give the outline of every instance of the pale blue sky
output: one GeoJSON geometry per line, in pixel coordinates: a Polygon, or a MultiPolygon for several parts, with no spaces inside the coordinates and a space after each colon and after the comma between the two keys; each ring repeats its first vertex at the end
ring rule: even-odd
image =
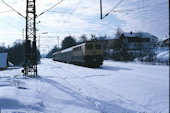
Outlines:
{"type": "MultiPolygon", "coordinates": [[[[54,45],[57,44],[57,39],[52,37],[60,37],[60,43],[64,38],[64,37],[70,34],[78,37],[85,33],[90,39],[90,34],[96,34],[96,36],[103,35],[108,35],[114,38],[114,35],[118,26],[125,32],[131,32],[129,31],[137,32],[139,31],[148,32],[156,36],[161,40],[168,36],[169,28],[169,0],[123,0],[120,4],[115,10],[122,10],[124,11],[111,12],[108,16],[101,20],[100,17],[100,0],[64,0],[61,4],[52,9],[53,12],[49,12],[36,19],[42,22],[37,25],[38,30],[37,37],[44,37],[41,41],[41,45],[45,47],[46,46],[51,45],[47,48],[49,49],[41,48],[41,51],[46,52],[54,45]],[[67,13],[55,13],[57,12],[69,12],[67,13]],[[48,34],[40,34],[44,32],[48,32],[48,34]],[[45,37],[50,37],[49,39],[45,39],[45,37]],[[72,12],[74,14],[67,14],[72,12]]],[[[6,45],[11,44],[17,39],[22,39],[22,29],[25,28],[25,20],[14,12],[1,13],[1,12],[11,10],[5,4],[0,1],[0,43],[5,42],[6,45]]],[[[37,14],[41,13],[59,1],[55,0],[36,0],[37,8],[37,14]]],[[[22,14],[25,15],[25,5],[26,0],[4,0],[22,14]]],[[[103,0],[103,14],[105,14],[118,4],[122,0],[103,0]]]]}

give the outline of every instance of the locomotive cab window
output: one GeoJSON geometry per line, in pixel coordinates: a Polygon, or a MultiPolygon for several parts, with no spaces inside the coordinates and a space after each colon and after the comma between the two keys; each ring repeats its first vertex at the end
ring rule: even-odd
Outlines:
{"type": "Polygon", "coordinates": [[[79,47],[74,48],[74,51],[80,51],[81,50],[81,46],[79,47]]]}
{"type": "Polygon", "coordinates": [[[93,46],[91,45],[87,45],[86,48],[89,49],[93,49],[93,46]]]}
{"type": "Polygon", "coordinates": [[[101,45],[100,44],[96,44],[95,47],[97,49],[101,49],[101,45]]]}
{"type": "Polygon", "coordinates": [[[80,49],[77,47],[73,49],[75,50],[73,51],[78,51],[80,49]]]}

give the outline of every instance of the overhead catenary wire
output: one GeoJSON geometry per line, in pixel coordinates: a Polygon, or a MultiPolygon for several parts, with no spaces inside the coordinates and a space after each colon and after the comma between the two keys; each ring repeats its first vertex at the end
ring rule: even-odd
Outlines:
{"type": "Polygon", "coordinates": [[[109,15],[111,12],[116,13],[116,12],[121,13],[125,13],[135,11],[141,9],[144,5],[144,0],[139,0],[139,7],[135,8],[136,9],[132,9],[118,10],[114,10],[124,1],[122,0],[115,6],[107,13],[103,16],[102,15],[102,0],[100,0],[100,12],[101,16],[100,14],[101,17],[100,18],[102,19],[109,15]]]}
{"type": "MultiPolygon", "coordinates": [[[[82,2],[81,0],[80,1],[77,6],[76,6],[72,12],[63,12],[53,11],[49,11],[47,12],[52,12],[64,14],[74,14],[75,12],[78,8],[82,2]]],[[[48,38],[49,39],[51,40],[48,42],[52,42],[50,41],[56,38],[59,38],[57,37],[46,37],[46,38],[44,37],[42,38],[47,39],[48,38]]],[[[59,25],[62,26],[64,24],[63,21],[62,24],[59,25]]],[[[52,45],[55,46],[55,45],[56,44],[52,45]]],[[[59,47],[59,44],[58,45],[59,47]]]]}
{"type": "Polygon", "coordinates": [[[76,7],[74,8],[72,12],[64,12],[52,11],[48,11],[50,12],[61,13],[65,14],[63,13],[68,14],[74,14],[74,13],[78,8],[82,2],[81,0],[80,1],[76,7]]]}
{"type": "Polygon", "coordinates": [[[4,0],[1,1],[14,11],[24,18],[27,18],[24,16],[19,12],[12,7],[8,4],[5,2],[4,1],[4,0]]]}
{"type": "Polygon", "coordinates": [[[55,13],[68,14],[73,14],[70,12],[64,12],[52,11],[48,11],[51,12],[55,13]]]}
{"type": "Polygon", "coordinates": [[[143,6],[144,8],[144,0],[140,0],[139,3],[140,8],[139,6],[138,9],[142,8],[143,6]],[[142,3],[141,4],[141,2],[142,2],[142,3]],[[141,5],[141,6],[140,7],[140,5],[141,5]]]}
{"type": "Polygon", "coordinates": [[[141,9],[143,6],[144,8],[144,0],[139,0],[139,7],[133,9],[129,9],[119,10],[115,10],[111,11],[114,13],[118,12],[119,13],[124,13],[131,12],[141,9]],[[142,3],[141,4],[141,2],[142,2],[142,3]]]}
{"type": "Polygon", "coordinates": [[[36,16],[37,17],[38,17],[45,13],[46,12],[47,12],[59,4],[63,2],[63,0],[61,0],[61,1],[52,6],[43,12],[36,16]]]}
{"type": "Polygon", "coordinates": [[[76,11],[82,2],[81,0],[80,1],[73,11],[72,14],[76,11]]]}
{"type": "Polygon", "coordinates": [[[6,23],[12,27],[17,29],[20,30],[17,25],[12,24],[5,20],[1,18],[0,19],[0,20],[6,23]]]}
{"type": "Polygon", "coordinates": [[[9,10],[5,11],[0,11],[0,13],[4,13],[13,12],[13,10],[9,10]]]}
{"type": "MultiPolygon", "coordinates": [[[[36,18],[42,15],[46,12],[50,10],[56,6],[56,5],[60,4],[63,0],[62,0],[48,9],[38,15],[35,14],[36,7],[35,2],[35,0],[34,1],[28,0],[27,0],[26,9],[26,17],[24,16],[19,12],[12,7],[3,0],[1,1],[5,4],[19,15],[25,18],[26,20],[26,41],[29,36],[31,36],[32,39],[33,37],[33,50],[27,51],[26,51],[27,53],[25,53],[25,65],[23,70],[21,71],[25,74],[23,75],[28,75],[29,73],[34,76],[37,76],[37,65],[36,61],[37,63],[36,52],[36,25],[35,21],[36,23],[36,18]],[[32,52],[34,56],[32,57],[36,57],[34,59],[30,58],[27,54],[28,53],[29,55],[31,51],[32,52]],[[30,13],[29,9],[29,7],[32,11],[30,13]],[[32,2],[33,2],[33,4],[29,4],[32,2]],[[32,62],[33,62],[33,64],[29,63],[32,62]]],[[[25,50],[26,49],[29,47],[25,46],[25,50]]]]}
{"type": "Polygon", "coordinates": [[[117,5],[113,7],[110,11],[103,16],[102,15],[102,0],[100,0],[100,3],[101,7],[100,5],[101,9],[101,19],[105,18],[107,16],[116,8],[123,2],[123,0],[119,1],[117,5]]]}
{"type": "MultiPolygon", "coordinates": [[[[50,10],[59,4],[63,2],[63,0],[60,1],[54,5],[49,8],[38,15],[36,15],[36,18],[42,15],[47,12],[50,12],[50,10]]],[[[15,12],[21,16],[25,18],[27,17],[24,16],[19,12],[7,3],[3,0],[2,1],[3,3],[7,5],[10,9],[13,9],[9,11],[14,11],[15,12]]],[[[80,1],[73,11],[71,13],[65,12],[56,12],[59,13],[64,13],[62,14],[66,13],[69,14],[73,14],[78,8],[80,5],[82,1],[80,0],[80,1]]],[[[8,23],[8,24],[12,25],[9,23],[8,23]]],[[[6,10],[5,12],[7,12],[6,10]]],[[[16,28],[17,28],[17,27],[16,26],[16,28]]],[[[51,40],[52,40],[52,39],[51,38],[51,40]]]]}

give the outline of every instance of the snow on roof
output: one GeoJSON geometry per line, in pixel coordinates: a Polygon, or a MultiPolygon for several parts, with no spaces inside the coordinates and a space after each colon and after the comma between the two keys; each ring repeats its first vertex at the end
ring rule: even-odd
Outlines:
{"type": "Polygon", "coordinates": [[[168,38],[166,39],[162,41],[165,42],[170,43],[170,38],[168,38]]]}
{"type": "Polygon", "coordinates": [[[122,34],[126,37],[136,37],[135,33],[124,33],[122,34]]]}
{"type": "Polygon", "coordinates": [[[6,68],[7,66],[7,55],[9,54],[5,53],[0,53],[0,68],[6,68]]]}
{"type": "Polygon", "coordinates": [[[126,37],[135,37],[148,38],[155,37],[149,33],[141,32],[143,33],[124,33],[122,34],[126,37]]]}

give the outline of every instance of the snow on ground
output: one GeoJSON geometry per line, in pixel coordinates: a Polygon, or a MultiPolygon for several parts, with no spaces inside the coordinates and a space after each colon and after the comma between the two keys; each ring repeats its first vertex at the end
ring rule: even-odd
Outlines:
{"type": "Polygon", "coordinates": [[[162,48],[157,48],[156,51],[156,57],[155,61],[157,62],[168,63],[169,65],[169,55],[170,51],[169,53],[169,47],[160,47],[162,48]]]}
{"type": "Polygon", "coordinates": [[[168,62],[169,60],[169,50],[161,52],[156,55],[156,60],[162,62],[168,62]]]}
{"type": "Polygon", "coordinates": [[[78,66],[59,62],[55,62],[49,59],[42,59],[42,63],[38,67],[38,72],[39,76],[35,78],[31,78],[22,76],[20,68],[16,69],[12,69],[4,71],[0,71],[0,104],[1,112],[4,113],[18,112],[31,113],[39,112],[46,113],[145,113],[169,113],[169,67],[160,65],[147,65],[141,64],[129,63],[110,61],[105,61],[102,67],[96,69],[78,66]]]}

